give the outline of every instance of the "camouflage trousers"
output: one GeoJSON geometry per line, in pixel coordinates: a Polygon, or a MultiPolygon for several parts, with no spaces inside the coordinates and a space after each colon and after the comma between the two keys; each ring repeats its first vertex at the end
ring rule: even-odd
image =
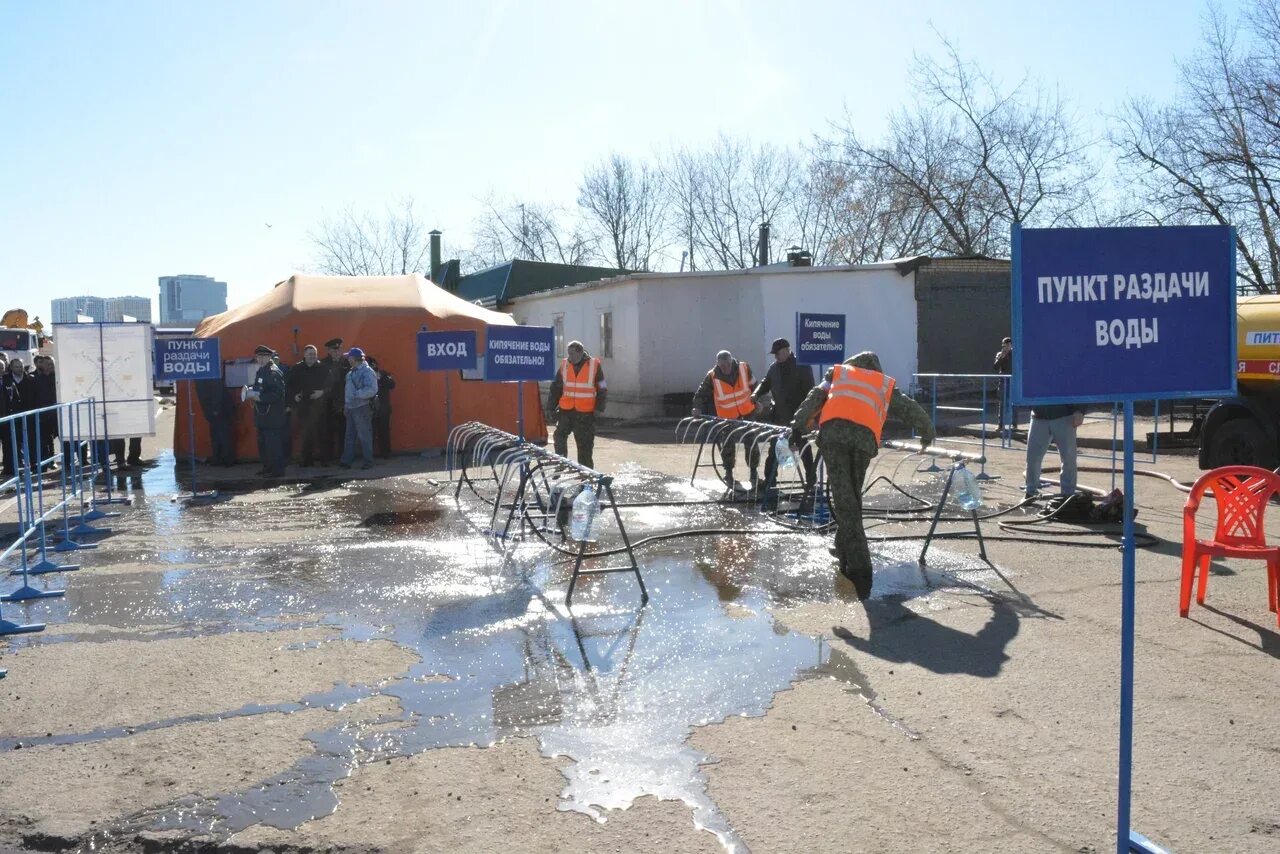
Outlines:
{"type": "Polygon", "coordinates": [[[555,453],[567,457],[569,437],[572,433],[576,446],[577,460],[580,464],[593,469],[593,453],[595,434],[595,413],[559,410],[553,437],[555,453]]]}
{"type": "Polygon", "coordinates": [[[862,497],[866,473],[872,458],[854,444],[843,442],[824,434],[819,435],[819,446],[825,463],[831,498],[831,511],[836,522],[835,547],[839,559],[841,572],[853,582],[860,599],[869,598],[872,586],[872,561],[862,522],[862,497]]]}

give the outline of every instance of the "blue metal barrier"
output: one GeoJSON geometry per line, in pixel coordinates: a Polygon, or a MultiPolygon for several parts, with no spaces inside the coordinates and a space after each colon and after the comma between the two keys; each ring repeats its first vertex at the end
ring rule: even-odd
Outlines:
{"type": "MultiPolygon", "coordinates": [[[[81,415],[87,410],[91,417],[96,401],[87,399],[26,411],[0,418],[0,444],[6,457],[6,468],[13,471],[0,485],[0,490],[13,492],[12,505],[17,517],[17,536],[0,553],[0,562],[16,557],[17,566],[8,573],[22,577],[20,587],[0,595],[0,603],[24,603],[62,596],[65,590],[36,587],[32,582],[35,577],[80,569],[78,565],[55,563],[49,554],[90,547],[74,541],[73,513],[83,521],[87,480],[91,485],[98,465],[85,466],[80,458],[85,439],[81,415]],[[56,536],[59,516],[62,524],[61,540],[49,547],[56,536]],[[32,551],[38,559],[32,563],[32,551]]],[[[0,636],[43,631],[41,623],[18,623],[0,616],[0,636]]],[[[92,433],[93,417],[86,419],[92,433]]],[[[88,505],[92,505],[92,484],[88,505]]],[[[8,510],[7,501],[0,509],[8,510]]]]}

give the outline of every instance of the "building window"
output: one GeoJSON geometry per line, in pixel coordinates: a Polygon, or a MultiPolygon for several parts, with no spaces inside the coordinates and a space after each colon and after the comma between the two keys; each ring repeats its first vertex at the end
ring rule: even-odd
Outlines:
{"type": "Polygon", "coordinates": [[[564,323],[564,314],[555,314],[553,317],[554,345],[557,358],[563,359],[566,355],[564,323]]]}
{"type": "Polygon", "coordinates": [[[603,358],[613,358],[612,345],[612,315],[611,311],[601,312],[600,319],[600,333],[599,356],[603,358]]]}

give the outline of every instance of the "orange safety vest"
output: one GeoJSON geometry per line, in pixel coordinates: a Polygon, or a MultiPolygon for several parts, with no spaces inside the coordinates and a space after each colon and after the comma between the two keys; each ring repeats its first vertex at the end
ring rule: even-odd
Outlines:
{"type": "Polygon", "coordinates": [[[842,364],[834,367],[828,399],[821,412],[819,423],[824,424],[833,419],[842,419],[866,427],[872,431],[878,444],[888,415],[888,406],[895,384],[894,379],[882,373],[862,368],[842,364]]]}
{"type": "Polygon", "coordinates": [[[745,418],[754,413],[755,405],[751,400],[751,377],[749,364],[739,361],[738,383],[732,386],[720,380],[713,368],[712,375],[715,407],[717,416],[721,418],[732,419],[745,418]]]}
{"type": "Polygon", "coordinates": [[[559,409],[563,411],[574,411],[591,413],[595,411],[597,393],[596,380],[599,364],[599,359],[592,357],[587,359],[576,369],[567,358],[562,361],[561,373],[563,388],[559,403],[559,409]],[[586,371],[585,380],[579,373],[584,367],[586,371]]]}

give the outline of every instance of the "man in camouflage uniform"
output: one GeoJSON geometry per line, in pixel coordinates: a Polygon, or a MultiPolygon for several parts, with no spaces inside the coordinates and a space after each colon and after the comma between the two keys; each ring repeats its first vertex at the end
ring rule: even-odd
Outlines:
{"type": "MultiPolygon", "coordinates": [[[[862,523],[862,497],[866,472],[871,461],[878,454],[878,444],[874,433],[866,426],[841,418],[831,418],[819,427],[818,445],[825,463],[834,519],[837,525],[833,555],[838,558],[840,572],[853,582],[860,600],[870,598],[873,580],[871,556],[862,523]]],[[[921,434],[923,447],[930,446],[937,436],[928,414],[917,403],[895,387],[888,399],[887,416],[905,422],[921,434]]],[[[822,409],[827,402],[834,374],[834,367],[826,373],[824,380],[810,392],[798,409],[792,422],[791,444],[798,447],[805,427],[822,409]]],[[[883,374],[878,355],[866,350],[847,360],[844,364],[883,374]]]]}

